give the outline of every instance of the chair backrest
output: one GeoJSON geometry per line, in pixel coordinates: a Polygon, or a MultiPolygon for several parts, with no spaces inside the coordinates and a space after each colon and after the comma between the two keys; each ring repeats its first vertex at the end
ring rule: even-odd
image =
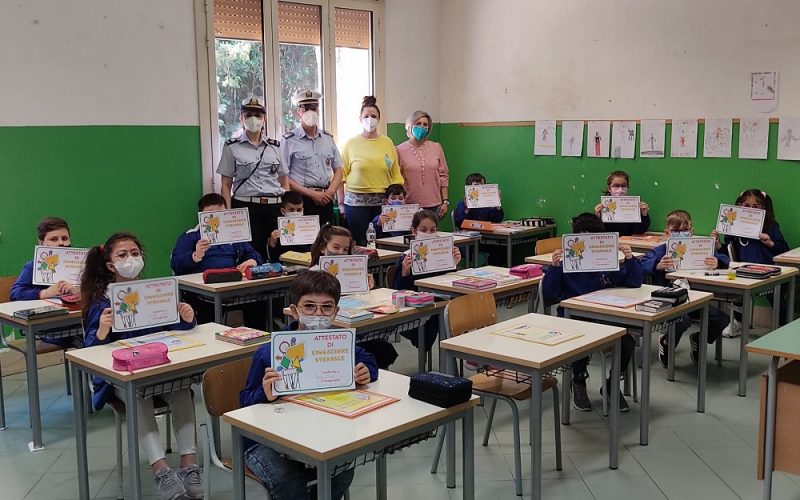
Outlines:
{"type": "Polygon", "coordinates": [[[0,303],[10,302],[10,295],[11,289],[13,285],[17,278],[17,276],[8,276],[4,277],[0,277],[0,303]]]}
{"type": "Polygon", "coordinates": [[[384,288],[393,288],[393,284],[395,276],[397,269],[397,265],[391,265],[386,268],[385,277],[386,282],[384,284],[384,288]]]}
{"type": "Polygon", "coordinates": [[[553,238],[542,239],[536,241],[535,250],[535,255],[540,255],[550,253],[561,248],[562,246],[562,237],[555,237],[553,238]]]}
{"type": "Polygon", "coordinates": [[[489,292],[480,292],[482,293],[468,294],[456,298],[450,301],[445,309],[445,318],[449,336],[457,336],[467,332],[492,325],[497,322],[496,303],[493,295],[489,292]]]}
{"type": "Polygon", "coordinates": [[[206,409],[211,416],[218,417],[229,411],[240,408],[239,397],[240,390],[244,388],[251,363],[251,358],[245,358],[208,369],[203,375],[202,388],[206,409]]]}

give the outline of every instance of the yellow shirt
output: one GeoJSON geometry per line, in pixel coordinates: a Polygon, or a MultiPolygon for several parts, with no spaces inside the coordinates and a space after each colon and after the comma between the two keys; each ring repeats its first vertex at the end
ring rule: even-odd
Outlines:
{"type": "Polygon", "coordinates": [[[404,180],[401,173],[395,147],[391,139],[386,136],[380,136],[374,139],[367,139],[360,135],[348,140],[343,147],[341,153],[343,163],[342,168],[346,190],[355,193],[384,193],[389,184],[403,184],[404,180]]]}

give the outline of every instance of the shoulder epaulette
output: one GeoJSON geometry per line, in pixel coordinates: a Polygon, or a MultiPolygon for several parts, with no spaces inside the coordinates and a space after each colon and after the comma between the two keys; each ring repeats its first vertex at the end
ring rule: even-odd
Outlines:
{"type": "Polygon", "coordinates": [[[239,142],[239,138],[231,138],[224,142],[225,145],[229,145],[234,143],[239,142]]]}
{"type": "Polygon", "coordinates": [[[267,144],[277,147],[281,146],[280,145],[280,142],[276,140],[268,138],[266,140],[267,144]]]}
{"type": "Polygon", "coordinates": [[[294,136],[294,132],[292,131],[290,131],[283,135],[284,140],[285,139],[288,139],[294,136]]]}

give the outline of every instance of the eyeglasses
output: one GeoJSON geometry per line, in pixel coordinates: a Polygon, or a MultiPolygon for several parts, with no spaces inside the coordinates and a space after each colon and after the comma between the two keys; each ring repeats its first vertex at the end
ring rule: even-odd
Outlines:
{"type": "Polygon", "coordinates": [[[325,316],[332,316],[336,309],[336,304],[330,303],[323,303],[323,304],[311,302],[306,302],[297,306],[297,308],[305,315],[312,315],[319,311],[325,316]]]}
{"type": "Polygon", "coordinates": [[[610,187],[615,188],[627,188],[628,186],[628,184],[622,184],[614,183],[610,185],[610,187]]]}
{"type": "Polygon", "coordinates": [[[740,206],[746,207],[744,208],[749,208],[762,209],[763,207],[759,204],[750,204],[744,203],[740,206]]]}
{"type": "Polygon", "coordinates": [[[136,257],[140,257],[142,256],[142,252],[138,249],[134,249],[129,252],[125,250],[120,251],[115,253],[114,256],[115,257],[119,259],[126,259],[129,257],[127,256],[136,257]]]}

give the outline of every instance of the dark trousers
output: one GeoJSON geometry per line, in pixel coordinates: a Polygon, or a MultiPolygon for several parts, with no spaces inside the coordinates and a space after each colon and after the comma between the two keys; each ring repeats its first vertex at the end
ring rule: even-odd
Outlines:
{"type": "Polygon", "coordinates": [[[345,205],[345,215],[347,224],[357,245],[362,246],[366,246],[366,232],[369,225],[375,217],[381,213],[381,206],[355,206],[345,205]]]}
{"type": "MultiPolygon", "coordinates": [[[[267,324],[267,306],[264,301],[259,301],[229,307],[228,309],[237,309],[242,311],[244,325],[248,327],[264,331],[268,331],[267,324]]],[[[184,292],[182,297],[195,311],[198,325],[215,321],[214,314],[214,304],[201,298],[196,294],[184,292]]]]}
{"type": "Polygon", "coordinates": [[[252,237],[251,246],[261,255],[264,262],[269,262],[269,256],[267,252],[268,239],[271,232],[277,228],[277,218],[281,216],[280,207],[280,203],[268,204],[264,204],[243,202],[234,198],[231,200],[232,208],[248,208],[252,237]]]}
{"type": "Polygon", "coordinates": [[[333,202],[331,202],[326,205],[318,205],[309,197],[303,196],[304,203],[303,206],[303,215],[319,215],[320,228],[327,224],[334,224],[334,215],[333,202]]]}
{"type": "MultiPolygon", "coordinates": [[[[706,343],[713,344],[718,339],[721,334],[723,329],[729,324],[729,317],[725,314],[717,307],[709,306],[708,338],[706,343]]],[[[702,310],[698,310],[682,317],[677,323],[675,329],[675,345],[677,346],[684,333],[691,325],[693,320],[702,320],[702,310]]]]}
{"type": "MultiPolygon", "coordinates": [[[[621,339],[621,348],[620,369],[622,373],[630,362],[632,358],[635,347],[635,341],[630,334],[625,334],[621,339]]],[[[573,380],[578,381],[584,381],[588,376],[587,368],[590,358],[589,356],[572,362],[573,380]]]]}

